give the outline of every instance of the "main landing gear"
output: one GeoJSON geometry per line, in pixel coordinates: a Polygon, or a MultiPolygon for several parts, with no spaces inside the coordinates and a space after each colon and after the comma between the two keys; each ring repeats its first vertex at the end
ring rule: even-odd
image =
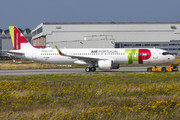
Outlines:
{"type": "Polygon", "coordinates": [[[89,71],[95,72],[96,70],[96,68],[94,67],[86,67],[85,70],[87,72],[91,72],[89,71]]]}

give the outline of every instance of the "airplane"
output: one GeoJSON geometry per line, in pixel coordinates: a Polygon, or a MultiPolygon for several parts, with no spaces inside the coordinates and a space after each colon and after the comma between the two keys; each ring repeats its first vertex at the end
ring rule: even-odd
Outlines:
{"type": "Polygon", "coordinates": [[[77,64],[88,65],[85,69],[86,72],[92,72],[96,71],[96,67],[101,70],[106,70],[119,69],[119,65],[122,64],[159,64],[172,62],[176,59],[175,57],[164,50],[155,48],[102,48],[104,49],[96,48],[79,48],[75,49],[73,48],[69,49],[63,48],[65,49],[61,49],[56,46],[54,47],[56,48],[44,48],[42,49],[34,48],[23,35],[18,29],[17,27],[13,26],[9,26],[10,33],[14,50],[9,50],[8,53],[10,55],[18,58],[22,58],[27,60],[31,60],[43,63],[56,64],[77,64]]]}

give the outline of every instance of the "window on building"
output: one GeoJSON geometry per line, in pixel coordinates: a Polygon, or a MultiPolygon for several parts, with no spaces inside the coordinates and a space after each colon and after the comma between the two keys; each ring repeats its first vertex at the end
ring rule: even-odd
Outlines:
{"type": "Polygon", "coordinates": [[[120,47],[119,43],[115,43],[115,48],[120,48],[120,47]]]}
{"type": "Polygon", "coordinates": [[[159,46],[159,44],[151,44],[151,46],[159,46]]]}
{"type": "Polygon", "coordinates": [[[168,44],[162,44],[162,46],[168,46],[168,44]]]}
{"type": "Polygon", "coordinates": [[[124,44],[124,46],[132,46],[132,44],[124,44]]]}
{"type": "Polygon", "coordinates": [[[150,44],[146,44],[143,46],[150,46],[150,44]]]}
{"type": "Polygon", "coordinates": [[[39,28],[33,32],[32,33],[33,37],[34,36],[42,32],[42,27],[39,28]]]}
{"type": "Polygon", "coordinates": [[[168,50],[168,48],[160,48],[164,50],[168,50]]]}
{"type": "Polygon", "coordinates": [[[169,50],[177,50],[177,48],[169,48],[169,50]]]}
{"type": "Polygon", "coordinates": [[[177,44],[169,44],[169,46],[177,46],[177,44]]]}
{"type": "Polygon", "coordinates": [[[135,44],[135,46],[141,46],[141,44],[135,44]]]}
{"type": "Polygon", "coordinates": [[[172,55],[177,55],[177,53],[169,53],[172,55]]]}

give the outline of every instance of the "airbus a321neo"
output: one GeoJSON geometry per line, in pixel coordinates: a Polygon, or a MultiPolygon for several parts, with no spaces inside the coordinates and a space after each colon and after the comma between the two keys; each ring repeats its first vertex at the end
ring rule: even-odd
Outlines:
{"type": "Polygon", "coordinates": [[[16,57],[39,62],[43,63],[58,64],[84,64],[88,66],[85,69],[86,73],[87,72],[93,71],[92,72],[96,71],[96,67],[100,69],[100,70],[104,70],[119,69],[119,65],[122,64],[159,64],[172,62],[176,59],[175,58],[172,54],[171,56],[167,51],[161,49],[151,48],[127,48],[129,49],[123,48],[106,48],[102,49],[98,48],[87,48],[73,49],[75,48],[69,49],[59,49],[56,45],[56,48],[52,48],[38,49],[33,47],[18,29],[14,26],[9,26],[10,33],[14,49],[15,50],[9,50],[8,53],[9,54],[16,57]]]}

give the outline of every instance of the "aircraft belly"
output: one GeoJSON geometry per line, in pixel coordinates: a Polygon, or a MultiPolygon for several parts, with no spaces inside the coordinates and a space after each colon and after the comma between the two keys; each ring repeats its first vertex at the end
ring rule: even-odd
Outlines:
{"type": "Polygon", "coordinates": [[[127,56],[119,56],[117,59],[118,64],[128,64],[128,60],[127,56]]]}
{"type": "Polygon", "coordinates": [[[57,57],[53,57],[48,60],[50,63],[57,64],[74,64],[75,59],[70,59],[72,58],[59,56],[57,57]]]}

